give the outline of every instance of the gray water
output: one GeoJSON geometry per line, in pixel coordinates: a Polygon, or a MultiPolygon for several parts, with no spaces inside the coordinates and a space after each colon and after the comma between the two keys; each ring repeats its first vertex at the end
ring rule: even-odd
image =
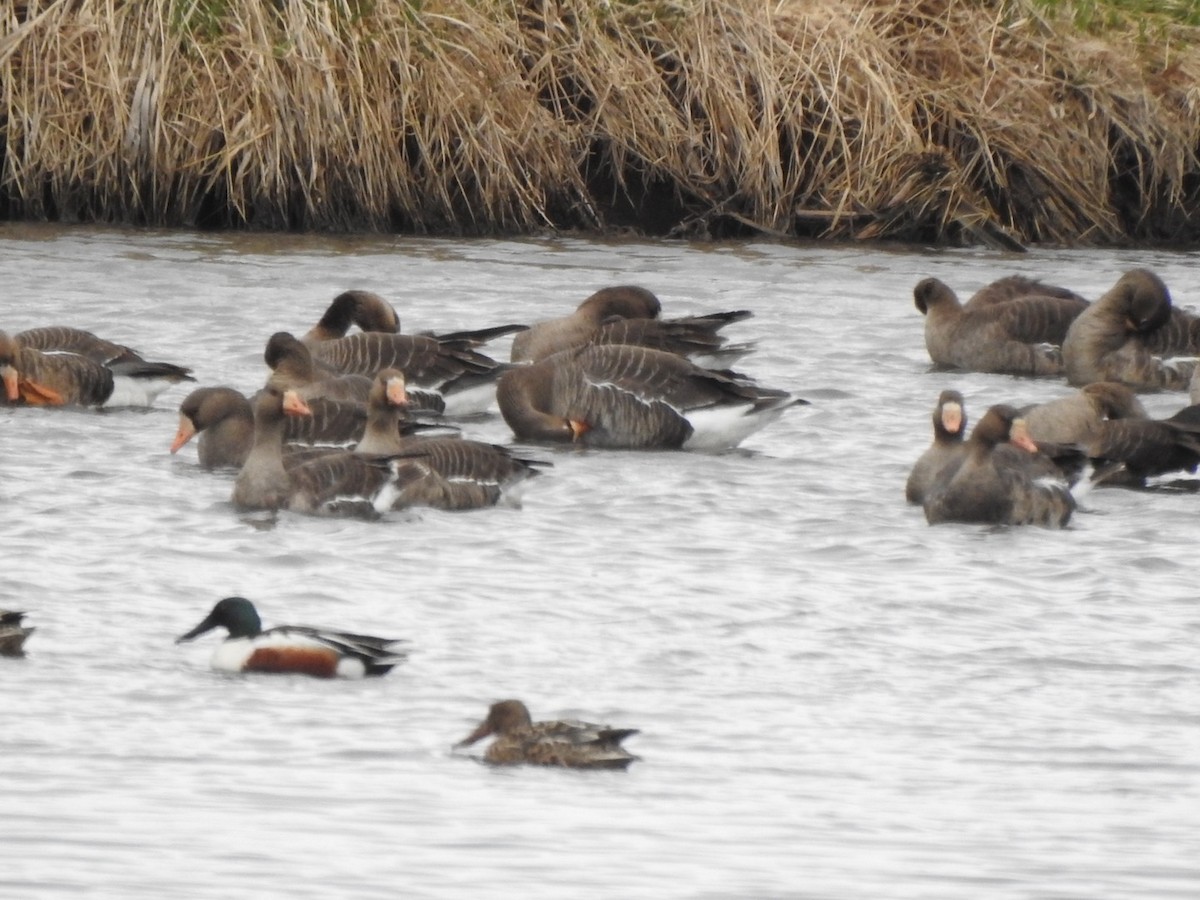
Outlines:
{"type": "MultiPolygon", "coordinates": [[[[1014,271],[1046,278],[1095,297],[1135,264],[1156,268],[1184,307],[1200,304],[1200,257],[1192,253],[1041,250],[1026,255],[757,243],[703,244],[582,240],[432,240],[198,234],[0,225],[0,329],[69,323],[194,368],[199,382],[254,390],[264,382],[263,342],[275,330],[305,331],[335,294],[352,286],[379,291],[400,310],[405,330],[456,330],[564,314],[598,286],[634,282],[658,292],[668,315],[749,307],[756,315],[728,332],[759,347],[739,369],[811,400],[727,454],[542,451],[555,468],[529,485],[521,505],[469,513],[405,512],[374,523],[282,515],[272,524],[241,515],[228,503],[233,476],[199,471],[193,446],[168,454],[185,385],[170,389],[150,411],[0,410],[0,607],[29,610],[34,633],[26,660],[0,659],[0,897],[403,897],[1194,898],[1200,895],[1200,738],[1195,493],[1096,490],[1065,531],[929,525],[902,497],[908,469],[930,440],[930,410],[941,388],[960,388],[975,419],[993,402],[1038,402],[1068,393],[1061,381],[931,372],[910,290],[921,277],[935,274],[963,294],[1014,271]],[[238,592],[256,601],[265,622],[322,625],[410,639],[412,658],[385,678],[356,682],[214,674],[207,665],[216,638],[174,645],[221,597],[238,592]],[[627,746],[644,758],[624,774],[490,768],[450,746],[473,728],[494,699],[522,697],[537,717],[580,717],[643,730],[627,746]]],[[[470,437],[512,440],[496,414],[464,425],[470,437]]],[[[1162,415],[1186,402],[1177,394],[1147,400],[1162,415]]]]}

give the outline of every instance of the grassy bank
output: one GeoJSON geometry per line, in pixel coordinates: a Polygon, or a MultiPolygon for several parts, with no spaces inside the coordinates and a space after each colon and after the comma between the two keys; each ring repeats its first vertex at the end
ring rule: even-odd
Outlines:
{"type": "Polygon", "coordinates": [[[843,239],[889,238],[966,243],[1119,243],[1200,237],[1200,31],[1163,0],[1150,12],[1121,3],[1090,4],[1091,10],[1128,12],[1125,18],[1088,15],[1083,3],[964,0],[781,0],[651,0],[556,2],[552,0],[154,0],[88,3],[0,1],[0,217],[224,227],[474,233],[630,228],[649,234],[733,236],[758,233],[843,239]]]}

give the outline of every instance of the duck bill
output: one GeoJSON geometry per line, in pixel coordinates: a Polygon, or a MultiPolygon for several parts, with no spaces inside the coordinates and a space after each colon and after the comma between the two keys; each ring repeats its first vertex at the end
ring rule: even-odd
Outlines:
{"type": "Polygon", "coordinates": [[[190,641],[216,627],[218,623],[214,619],[212,615],[209,615],[194,628],[176,639],[176,644],[190,641]]]}
{"type": "Polygon", "coordinates": [[[489,722],[485,720],[468,736],[454,745],[454,748],[462,748],[473,744],[492,733],[492,728],[489,722]]]}
{"type": "Polygon", "coordinates": [[[1031,453],[1035,453],[1039,452],[1039,448],[1029,435],[1028,428],[1024,419],[1018,419],[1013,422],[1009,442],[1031,453]]]}
{"type": "Polygon", "coordinates": [[[312,410],[303,399],[293,390],[284,391],[282,407],[285,414],[291,416],[312,416],[312,410]]]}
{"type": "Polygon", "coordinates": [[[18,374],[14,366],[10,365],[6,365],[0,368],[0,377],[3,381],[6,397],[9,402],[15,402],[20,399],[19,380],[18,374]]]}
{"type": "Polygon", "coordinates": [[[196,429],[194,425],[187,416],[181,416],[178,429],[170,448],[170,453],[174,454],[193,438],[196,433],[196,429]]]}

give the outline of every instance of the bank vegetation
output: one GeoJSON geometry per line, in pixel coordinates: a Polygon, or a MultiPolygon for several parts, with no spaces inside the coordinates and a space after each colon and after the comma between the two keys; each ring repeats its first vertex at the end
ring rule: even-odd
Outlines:
{"type": "Polygon", "coordinates": [[[572,230],[714,237],[761,235],[848,240],[892,239],[1005,246],[1189,241],[1200,237],[1200,28],[1177,15],[1082,16],[1098,4],[1004,0],[436,0],[54,0],[0,3],[0,218],[240,228],[476,234],[572,230]]]}

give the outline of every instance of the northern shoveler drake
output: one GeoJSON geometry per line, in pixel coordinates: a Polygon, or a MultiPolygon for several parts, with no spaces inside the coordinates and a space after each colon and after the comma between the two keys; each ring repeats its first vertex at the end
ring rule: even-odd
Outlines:
{"type": "Polygon", "coordinates": [[[623,769],[639,758],[620,746],[622,740],[637,733],[639,729],[620,729],[578,721],[549,721],[533,722],[525,704],[518,700],[510,699],[493,703],[486,718],[471,734],[456,744],[455,748],[468,746],[489,735],[496,735],[484,754],[485,761],[495,764],[527,764],[581,768],[623,769]]]}
{"type": "Polygon", "coordinates": [[[403,641],[372,636],[301,626],[277,626],[263,631],[257,610],[249,600],[241,597],[229,597],[218,602],[206,618],[194,628],[177,639],[176,643],[187,642],[219,626],[228,630],[228,636],[214,652],[211,663],[214,670],[230,672],[254,671],[303,674],[328,678],[336,677],[357,678],[382,675],[406,658],[406,653],[395,646],[403,641]]]}
{"type": "Polygon", "coordinates": [[[32,627],[25,627],[21,625],[25,612],[0,610],[0,655],[20,657],[24,655],[24,645],[26,638],[36,630],[32,627]]]}

